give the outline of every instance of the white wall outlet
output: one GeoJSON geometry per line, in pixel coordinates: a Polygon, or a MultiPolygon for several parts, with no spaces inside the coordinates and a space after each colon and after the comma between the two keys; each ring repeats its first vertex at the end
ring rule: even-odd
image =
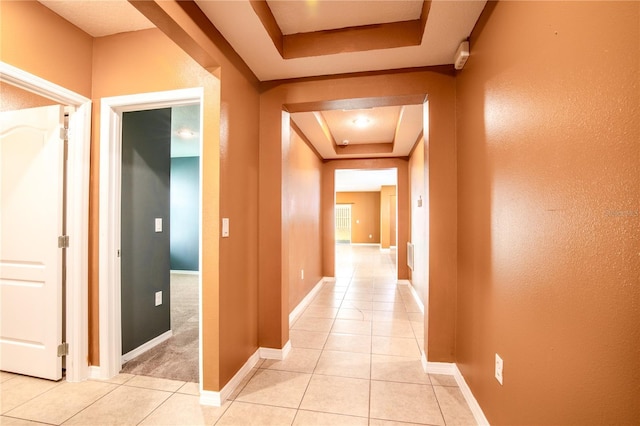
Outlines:
{"type": "Polygon", "coordinates": [[[163,225],[162,224],[162,218],[155,218],[155,232],[158,233],[162,232],[163,225]]]}
{"type": "Polygon", "coordinates": [[[229,218],[222,218],[222,237],[224,238],[229,237],[229,218]]]}
{"type": "Polygon", "coordinates": [[[304,280],[304,269],[301,269],[300,274],[301,281],[302,280],[304,280]]]}
{"type": "Polygon", "coordinates": [[[162,291],[159,291],[155,293],[155,306],[158,306],[162,304],[162,291]]]}
{"type": "Polygon", "coordinates": [[[501,384],[499,385],[503,385],[503,360],[496,352],[495,357],[495,376],[496,380],[501,384]]]}

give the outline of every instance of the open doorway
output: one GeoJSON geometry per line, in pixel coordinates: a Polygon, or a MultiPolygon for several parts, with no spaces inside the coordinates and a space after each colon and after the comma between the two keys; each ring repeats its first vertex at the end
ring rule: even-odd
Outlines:
{"type": "Polygon", "coordinates": [[[198,382],[198,319],[200,171],[199,103],[145,111],[127,112],[123,114],[122,210],[121,263],[121,302],[123,354],[122,372],[190,382],[198,382]],[[151,223],[155,224],[155,233],[151,229],[151,223]]]}
{"type": "Polygon", "coordinates": [[[369,252],[382,260],[378,266],[384,269],[385,275],[392,275],[397,278],[397,257],[396,253],[397,243],[397,167],[387,169],[339,169],[335,171],[335,195],[336,221],[335,225],[336,243],[336,274],[348,274],[353,268],[354,253],[369,252]],[[347,241],[345,228],[348,228],[349,236],[347,241]],[[344,216],[348,210],[348,219],[344,216]]]}
{"type": "MultiPolygon", "coordinates": [[[[196,106],[199,123],[195,133],[202,135],[202,112],[203,88],[196,88],[171,91],[122,96],[102,99],[101,112],[101,125],[100,228],[100,282],[105,284],[100,286],[100,377],[108,378],[116,375],[122,370],[123,354],[132,355],[130,350],[123,350],[121,273],[123,262],[120,253],[122,238],[121,204],[123,204],[122,183],[122,164],[119,160],[123,157],[122,130],[123,114],[128,112],[170,109],[179,106],[196,106]]],[[[201,300],[201,274],[193,274],[196,281],[197,295],[188,298],[197,300],[197,320],[189,316],[197,326],[197,349],[188,351],[197,353],[198,372],[196,381],[200,381],[202,375],[201,300]]],[[[198,229],[197,243],[198,249],[198,266],[202,260],[201,211],[202,207],[202,146],[198,137],[197,149],[199,170],[197,171],[199,186],[196,197],[198,201],[196,224],[198,229]]],[[[154,234],[171,227],[167,216],[152,216],[151,222],[143,225],[154,234]]],[[[158,294],[158,289],[145,297],[144,303],[151,303],[151,309],[164,304],[167,299],[167,293],[158,294]]],[[[167,248],[162,265],[170,275],[170,249],[167,248]]],[[[158,337],[160,341],[151,341],[150,346],[155,346],[168,338],[162,334],[158,337]]],[[[168,153],[164,163],[170,162],[168,153]]]]}

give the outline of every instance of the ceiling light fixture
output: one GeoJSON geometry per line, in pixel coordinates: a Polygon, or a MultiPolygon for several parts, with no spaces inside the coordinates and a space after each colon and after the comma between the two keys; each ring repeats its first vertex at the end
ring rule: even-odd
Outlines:
{"type": "Polygon", "coordinates": [[[343,143],[341,144],[345,146],[349,144],[349,140],[347,139],[345,139],[341,142],[343,143]]]}
{"type": "Polygon", "coordinates": [[[370,119],[366,117],[362,116],[360,116],[353,120],[354,125],[361,128],[364,127],[368,126],[370,122],[370,119]]]}
{"type": "Polygon", "coordinates": [[[195,132],[187,128],[182,128],[178,130],[177,129],[176,134],[177,136],[184,139],[190,139],[196,136],[195,132]]]}

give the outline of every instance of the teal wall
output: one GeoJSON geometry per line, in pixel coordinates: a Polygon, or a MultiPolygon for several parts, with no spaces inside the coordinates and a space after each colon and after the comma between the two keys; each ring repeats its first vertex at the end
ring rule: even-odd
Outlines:
{"type": "Polygon", "coordinates": [[[171,159],[171,200],[170,204],[171,216],[171,232],[170,255],[171,270],[199,271],[199,213],[200,209],[199,200],[199,157],[180,157],[171,159]]]}

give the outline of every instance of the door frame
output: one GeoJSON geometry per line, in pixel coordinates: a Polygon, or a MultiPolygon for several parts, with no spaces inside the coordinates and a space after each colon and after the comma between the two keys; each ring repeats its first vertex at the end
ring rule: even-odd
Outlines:
{"type": "MultiPolygon", "coordinates": [[[[202,135],[203,121],[204,87],[101,98],[100,122],[99,231],[99,327],[100,359],[99,378],[108,379],[117,375],[122,368],[121,311],[121,293],[120,258],[118,254],[120,246],[121,220],[120,216],[121,188],[122,114],[127,112],[196,104],[200,104],[200,135],[202,135]]],[[[202,385],[202,276],[200,272],[198,285],[199,297],[199,378],[202,385]]],[[[202,186],[200,184],[199,247],[199,263],[202,268],[202,186]]],[[[201,136],[200,145],[200,181],[202,184],[202,160],[203,142],[201,136]]]]}
{"type": "Polygon", "coordinates": [[[89,375],[88,358],[88,256],[89,218],[89,190],[91,134],[91,100],[79,94],[2,61],[0,61],[0,81],[55,101],[63,105],[71,106],[76,109],[69,116],[69,124],[67,170],[67,214],[66,218],[69,243],[67,250],[66,273],[66,341],[69,345],[69,352],[66,359],[66,381],[71,382],[79,382],[87,379],[89,375]]]}

